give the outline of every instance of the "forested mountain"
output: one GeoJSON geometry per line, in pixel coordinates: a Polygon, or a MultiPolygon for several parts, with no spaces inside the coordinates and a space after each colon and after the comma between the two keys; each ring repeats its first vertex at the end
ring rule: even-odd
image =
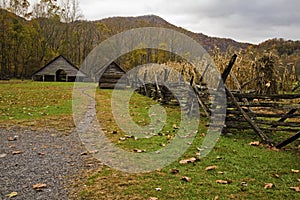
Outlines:
{"type": "Polygon", "coordinates": [[[270,39],[258,45],[258,48],[261,49],[267,50],[276,49],[278,53],[279,56],[284,55],[286,55],[285,54],[289,56],[292,55],[300,56],[300,41],[294,41],[290,40],[286,41],[284,39],[280,38],[279,39],[275,38],[276,39],[270,39]]]}
{"type": "Polygon", "coordinates": [[[144,27],[158,27],[169,28],[185,34],[191,37],[201,44],[208,51],[213,49],[217,47],[221,49],[221,51],[226,51],[229,47],[238,48],[246,48],[251,44],[237,42],[231,39],[222,38],[210,37],[201,33],[195,33],[169,23],[160,17],[153,15],[145,15],[147,16],[131,17],[115,17],[99,20],[98,22],[105,24],[107,27],[115,33],[119,32],[133,28],[144,27]]]}
{"type": "MultiPolygon", "coordinates": [[[[210,52],[217,47],[219,52],[225,52],[229,49],[246,49],[250,46],[260,49],[276,48],[281,55],[285,53],[290,55],[296,52],[299,53],[299,41],[270,40],[257,46],[245,43],[240,43],[230,39],[210,37],[200,33],[194,33],[171,24],[157,16],[151,15],[136,17],[115,17],[94,21],[79,20],[74,16],[56,12],[45,15],[37,14],[31,14],[30,20],[26,19],[26,16],[20,17],[15,14],[4,9],[0,9],[0,78],[9,78],[13,77],[22,78],[29,78],[33,72],[40,68],[54,57],[61,54],[70,60],[76,65],[80,67],[80,65],[91,50],[95,47],[102,41],[120,32],[134,28],[143,27],[161,27],[173,29],[189,36],[200,43],[204,48],[210,52]]],[[[130,58],[120,59],[120,64],[128,65],[132,64],[130,58]]],[[[171,57],[165,57],[166,61],[171,57]]]]}

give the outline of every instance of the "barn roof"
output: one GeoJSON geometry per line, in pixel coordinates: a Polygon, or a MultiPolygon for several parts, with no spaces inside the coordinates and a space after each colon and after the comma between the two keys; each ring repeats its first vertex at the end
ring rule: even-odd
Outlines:
{"type": "Polygon", "coordinates": [[[57,70],[64,70],[67,74],[69,76],[77,76],[84,77],[88,76],[84,73],[72,63],[62,55],[59,55],[48,63],[43,67],[34,73],[33,76],[42,75],[55,75],[57,70]]]}
{"type": "Polygon", "coordinates": [[[96,73],[96,74],[101,76],[109,66],[114,65],[119,68],[122,72],[127,73],[119,66],[121,65],[119,65],[114,61],[110,62],[109,62],[98,70],[96,73]]]}

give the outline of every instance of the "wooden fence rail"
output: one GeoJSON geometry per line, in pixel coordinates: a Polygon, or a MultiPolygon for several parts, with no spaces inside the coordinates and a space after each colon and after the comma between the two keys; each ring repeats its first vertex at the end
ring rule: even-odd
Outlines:
{"type": "MultiPolygon", "coordinates": [[[[206,84],[202,82],[201,85],[195,85],[193,77],[190,83],[197,95],[198,102],[205,116],[209,116],[212,109],[211,99],[218,99],[218,90],[222,88],[225,89],[227,97],[227,108],[225,124],[223,131],[224,133],[250,129],[255,131],[263,141],[278,148],[281,148],[294,141],[300,137],[300,94],[265,94],[245,93],[240,90],[236,91],[230,91],[225,84],[224,85],[220,82],[219,86],[216,91],[210,94],[206,84]],[[295,135],[282,142],[277,145],[274,144],[268,133],[274,134],[279,131],[282,132],[292,132],[296,133],[295,135]]],[[[141,86],[136,90],[140,93],[159,100],[163,103],[175,102],[178,106],[178,102],[166,86],[162,86],[156,80],[156,84],[140,84],[141,86]]],[[[236,59],[236,54],[231,59],[227,67],[222,74],[222,79],[224,84],[229,75],[236,59]]],[[[188,101],[188,94],[181,97],[188,101]]],[[[183,94],[188,92],[182,91],[183,94]]],[[[178,87],[180,90],[180,82],[178,87]]]]}

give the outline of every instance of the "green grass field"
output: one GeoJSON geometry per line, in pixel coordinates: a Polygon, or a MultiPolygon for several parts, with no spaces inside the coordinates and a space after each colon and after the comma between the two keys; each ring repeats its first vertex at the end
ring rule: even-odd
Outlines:
{"type": "MultiPolygon", "coordinates": [[[[91,170],[82,170],[72,185],[77,189],[72,192],[72,199],[187,199],[296,199],[300,199],[300,192],[295,191],[300,185],[300,166],[299,140],[293,143],[283,150],[274,150],[264,145],[250,146],[250,142],[259,140],[255,133],[240,131],[228,136],[221,136],[215,148],[204,158],[193,163],[179,164],[180,160],[196,157],[205,136],[207,119],[201,119],[197,136],[188,150],[179,159],[168,166],[150,173],[140,174],[132,174],[120,172],[106,166],[91,170]],[[216,166],[211,171],[204,170],[209,166],[216,166]],[[272,183],[273,187],[265,189],[267,183],[272,183]],[[190,177],[189,181],[181,180],[183,176],[190,177]],[[217,180],[227,181],[227,184],[217,183],[217,180]]],[[[72,116],[72,83],[46,83],[26,81],[11,81],[7,82],[0,82],[0,127],[19,126],[24,126],[36,129],[54,128],[67,133],[71,132],[74,127],[72,116]]],[[[135,149],[143,149],[147,152],[159,149],[171,141],[177,130],[173,125],[179,123],[180,115],[178,107],[165,107],[168,116],[165,127],[155,136],[148,139],[142,139],[126,138],[126,134],[117,126],[112,115],[110,106],[111,90],[97,90],[96,98],[97,102],[97,117],[110,140],[119,147],[131,152],[135,149]],[[125,136],[126,140],[119,140],[125,136]]],[[[141,125],[147,125],[149,121],[148,110],[155,102],[143,96],[136,94],[131,99],[130,113],[134,121],[141,125]]]]}
{"type": "Polygon", "coordinates": [[[0,81],[0,122],[1,126],[9,126],[14,125],[25,126],[29,126],[34,129],[50,127],[62,130],[70,131],[74,126],[72,118],[72,95],[73,83],[46,83],[27,81],[11,81],[0,81]]]}

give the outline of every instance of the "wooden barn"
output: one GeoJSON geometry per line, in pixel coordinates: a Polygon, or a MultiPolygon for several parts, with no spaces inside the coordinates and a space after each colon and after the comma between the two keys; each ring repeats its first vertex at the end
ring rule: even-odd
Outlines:
{"type": "MultiPolygon", "coordinates": [[[[99,87],[102,89],[114,89],[116,84],[123,75],[127,73],[117,64],[117,63],[113,61],[102,68],[100,72],[101,76],[99,80],[99,87]]],[[[120,81],[118,87],[119,89],[127,87],[126,86],[126,82],[125,80],[121,82],[120,81]]]]}
{"type": "Polygon", "coordinates": [[[40,81],[69,82],[74,82],[76,79],[76,75],[79,79],[77,80],[83,80],[88,77],[87,76],[86,74],[82,72],[73,64],[67,59],[61,55],[55,58],[47,64],[32,75],[32,79],[36,81],[40,81]]]}

